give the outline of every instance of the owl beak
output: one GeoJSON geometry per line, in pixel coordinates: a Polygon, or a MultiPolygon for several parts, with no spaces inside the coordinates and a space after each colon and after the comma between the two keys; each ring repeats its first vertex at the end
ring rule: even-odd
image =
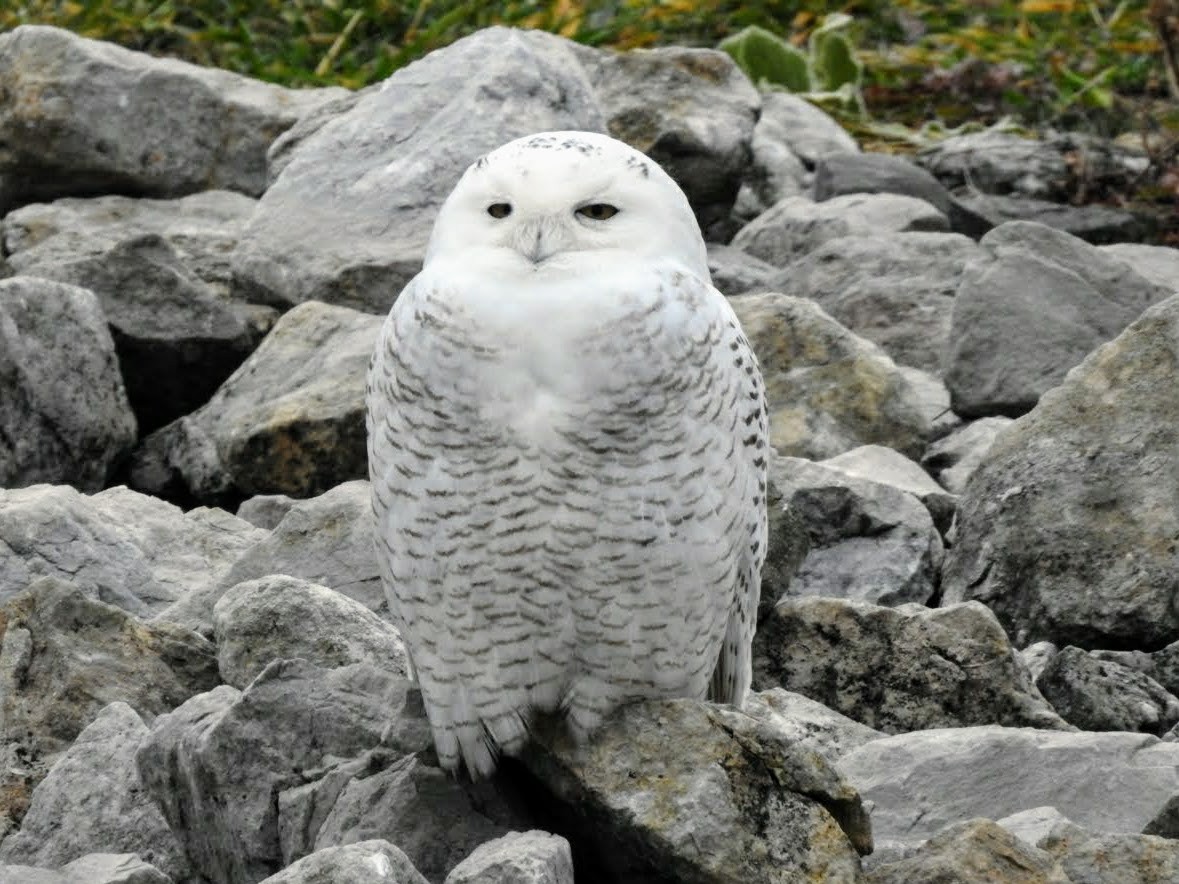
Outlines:
{"type": "Polygon", "coordinates": [[[513,244],[517,251],[534,265],[539,265],[556,253],[562,250],[567,245],[565,232],[558,220],[547,217],[541,217],[529,220],[521,224],[515,235],[513,244]]]}

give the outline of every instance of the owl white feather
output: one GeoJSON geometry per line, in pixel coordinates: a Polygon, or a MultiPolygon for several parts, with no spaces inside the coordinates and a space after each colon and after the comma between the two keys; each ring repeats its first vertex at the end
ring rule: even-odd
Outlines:
{"type": "Polygon", "coordinates": [[[750,651],[766,544],[767,413],[757,361],[727,301],[711,284],[702,237],[686,198],[669,176],[641,153],[605,135],[552,131],[515,140],[473,163],[440,209],[422,271],[402,291],[384,325],[372,360],[367,391],[369,460],[379,561],[391,612],[407,646],[442,764],[453,771],[462,762],[474,777],[492,774],[500,753],[520,750],[535,712],[560,712],[577,738],[585,738],[615,706],[641,698],[690,697],[741,705],[751,682],[750,651]]]}

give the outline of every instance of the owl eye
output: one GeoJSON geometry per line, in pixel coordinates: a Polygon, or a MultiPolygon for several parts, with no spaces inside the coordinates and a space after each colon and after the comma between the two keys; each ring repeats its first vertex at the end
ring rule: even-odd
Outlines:
{"type": "Polygon", "coordinates": [[[512,206],[508,203],[495,203],[488,206],[487,210],[488,214],[497,219],[501,219],[510,215],[512,211],[512,206]]]}
{"type": "Polygon", "coordinates": [[[595,203],[579,207],[576,211],[576,213],[590,219],[600,221],[609,219],[618,213],[618,208],[612,205],[605,203],[595,203]]]}

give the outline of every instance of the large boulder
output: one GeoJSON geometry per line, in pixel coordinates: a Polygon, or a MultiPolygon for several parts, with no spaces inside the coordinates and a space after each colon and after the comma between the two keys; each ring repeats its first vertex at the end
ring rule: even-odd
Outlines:
{"type": "Polygon", "coordinates": [[[312,299],[384,314],[406,282],[418,271],[436,211],[467,166],[481,155],[514,138],[537,131],[571,129],[604,131],[605,122],[590,84],[569,41],[543,32],[491,28],[475,33],[396,72],[378,89],[367,92],[347,110],[326,120],[287,152],[281,172],[268,188],[234,255],[238,291],[248,300],[288,307],[312,299]]]}
{"type": "Polygon", "coordinates": [[[452,870],[444,884],[574,884],[574,869],[569,843],[562,837],[537,830],[525,832],[513,832],[479,846],[473,853],[452,870]]]}
{"type": "Polygon", "coordinates": [[[1101,246],[1101,251],[1126,263],[1141,276],[1174,292],[1179,292],[1179,249],[1165,246],[1157,246],[1135,243],[1119,243],[1101,246]]]}
{"type": "Polygon", "coordinates": [[[233,562],[265,536],[265,532],[220,509],[202,508],[185,512],[170,504],[119,486],[87,497],[68,486],[39,485],[21,489],[0,490],[0,547],[7,553],[0,558],[0,604],[40,577],[51,576],[67,580],[88,595],[142,617],[154,615],[176,602],[218,583],[233,562]]]}
{"type": "Polygon", "coordinates": [[[0,413],[0,487],[18,487],[43,482],[71,483],[85,490],[101,489],[135,440],[136,427],[103,310],[96,295],[85,289],[30,277],[0,280],[0,413]]]}
{"type": "Polygon", "coordinates": [[[337,847],[325,848],[296,862],[279,872],[264,879],[260,884],[332,884],[336,882],[351,884],[428,884],[427,879],[422,876],[399,848],[380,838],[337,847]]]}
{"type": "Polygon", "coordinates": [[[365,375],[383,318],[341,307],[311,302],[286,312],[251,356],[229,377],[203,407],[150,435],[136,452],[131,471],[131,485],[141,490],[183,500],[216,501],[262,493],[280,492],[303,498],[318,494],[344,481],[366,475],[364,404],[365,375]]]}
{"type": "Polygon", "coordinates": [[[155,803],[143,790],[135,765],[135,752],[148,730],[139,715],[126,703],[116,702],[103,709],[81,733],[32,793],[31,802],[20,829],[0,843],[0,863],[23,864],[57,868],[91,853],[134,853],[177,881],[191,873],[176,840],[155,803]]]}
{"type": "Polygon", "coordinates": [[[757,629],[754,657],[754,684],[763,689],[776,684],[811,698],[869,727],[889,733],[944,727],[992,724],[1069,729],[1030,681],[994,615],[978,602],[933,609],[913,604],[892,608],[836,599],[812,598],[782,601],[757,629]]]}
{"type": "Polygon", "coordinates": [[[892,234],[875,231],[865,235],[840,237],[826,242],[776,274],[765,287],[813,300],[848,329],[880,345],[897,363],[938,373],[949,337],[954,298],[967,263],[983,254],[977,245],[963,235],[944,233],[914,233],[892,234]]]}
{"type": "Polygon", "coordinates": [[[934,418],[926,407],[924,389],[876,345],[848,331],[812,301],[777,293],[732,297],[731,302],[759,360],[765,381],[770,418],[771,443],[780,454],[816,459],[831,457],[865,444],[878,443],[891,447],[910,457],[918,457],[934,431],[934,418]]]}
{"type": "Polygon", "coordinates": [[[1179,363],[1179,296],[1150,309],[1115,340],[1095,351],[1032,411],[1001,434],[967,486],[960,503],[957,541],[945,561],[943,588],[946,602],[977,599],[993,608],[1019,647],[1041,639],[1083,647],[1157,649],[1179,637],[1179,613],[1173,601],[1179,588],[1173,543],[1179,534],[1179,488],[1173,480],[1179,469],[1179,390],[1173,382],[1179,363]]]}
{"type": "Polygon", "coordinates": [[[955,412],[967,417],[1001,414],[1016,416],[1029,410],[1094,348],[1116,336],[1148,307],[1171,294],[1171,290],[1150,282],[1121,261],[1069,235],[1033,222],[1011,222],[997,227],[979,242],[987,257],[973,263],[966,271],[954,302],[944,374],[955,412]]]}
{"type": "Polygon", "coordinates": [[[256,195],[266,187],[266,151],[275,137],[316,105],[345,93],[342,89],[292,90],[222,71],[134,52],[109,43],[85,39],[62,29],[24,25],[0,36],[0,77],[7,94],[0,111],[0,214],[20,204],[59,197],[119,192],[153,196],[172,196],[223,187],[256,195]]]}
{"type": "Polygon", "coordinates": [[[871,852],[869,819],[856,794],[838,777],[821,755],[796,746],[769,721],[754,719],[733,709],[686,700],[644,702],[617,709],[587,743],[578,745],[558,727],[542,731],[522,760],[558,802],[557,811],[585,842],[592,865],[589,880],[637,880],[691,884],[725,881],[762,882],[800,880],[859,881],[858,853],[871,852]]]}

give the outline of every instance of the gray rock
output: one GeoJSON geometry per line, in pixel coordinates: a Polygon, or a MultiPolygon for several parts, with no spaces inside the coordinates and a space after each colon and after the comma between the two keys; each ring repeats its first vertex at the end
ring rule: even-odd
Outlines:
{"type": "Polygon", "coordinates": [[[1014,422],[1011,418],[995,416],[972,421],[930,445],[921,459],[921,464],[934,475],[939,483],[954,495],[962,494],[970,477],[983,461],[999,434],[1014,422]]]}
{"type": "Polygon", "coordinates": [[[1176,795],[1167,802],[1150,821],[1142,829],[1142,834],[1155,835],[1166,838],[1179,840],[1179,795],[1176,795]]]}
{"type": "Polygon", "coordinates": [[[137,763],[142,782],[181,841],[192,866],[214,882],[256,881],[282,869],[278,824],[278,794],[322,775],[320,768],[376,746],[397,696],[408,690],[408,683],[388,673],[362,664],[327,671],[303,660],[273,662],[242,692],[225,685],[197,696],[157,720],[138,750],[137,763]]]}
{"type": "Polygon", "coordinates": [[[752,159],[733,208],[734,219],[745,224],[784,198],[809,195],[809,183],[813,176],[803,162],[789,147],[781,127],[774,118],[766,113],[770,96],[766,95],[763,101],[762,113],[755,126],[751,143],[752,159]]]}
{"type": "Polygon", "coordinates": [[[914,403],[927,427],[930,440],[940,438],[952,432],[963,424],[961,418],[952,411],[949,390],[939,376],[912,366],[899,365],[898,370],[902,377],[908,382],[914,393],[914,403]]]}
{"type": "Polygon", "coordinates": [[[0,719],[4,726],[0,739],[0,811],[12,813],[57,758],[106,705],[122,700],[147,719],[173,708],[194,694],[217,684],[215,649],[202,638],[174,624],[143,622],[115,607],[88,598],[82,589],[54,578],[43,578],[0,608],[0,719]]]}
{"type": "Polygon", "coordinates": [[[237,516],[264,530],[273,530],[299,501],[287,495],[279,494],[272,495],[257,495],[246,500],[238,507],[237,516]]]}
{"type": "Polygon", "coordinates": [[[1101,246],[1101,251],[1130,265],[1139,275],[1156,284],[1175,292],[1179,292],[1179,249],[1163,246],[1156,246],[1133,243],[1118,243],[1101,246]]]}
{"type": "Polygon", "coordinates": [[[384,314],[406,282],[418,271],[436,211],[465,168],[482,154],[514,138],[541,130],[577,129],[603,131],[606,124],[570,41],[543,32],[491,28],[475,33],[400,70],[345,111],[326,120],[291,148],[279,173],[263,197],[233,257],[239,297],[286,307],[313,299],[384,314]]]}
{"type": "Polygon", "coordinates": [[[112,44],[86,39],[56,28],[24,25],[0,36],[0,77],[10,84],[8,98],[0,112],[0,139],[7,145],[0,163],[0,214],[18,205],[63,196],[126,192],[152,196],[173,196],[222,187],[258,195],[266,185],[265,154],[270,142],[300,116],[324,101],[343,94],[343,89],[292,90],[222,71],[130,51],[112,44]]]}
{"type": "Polygon", "coordinates": [[[812,598],[781,601],[770,618],[759,624],[754,653],[754,685],[763,688],[778,685],[811,698],[871,728],[890,733],[945,727],[993,724],[1069,729],[1029,681],[996,618],[978,603],[933,609],[911,604],[890,608],[839,599],[812,598]]]}
{"type": "Polygon", "coordinates": [[[727,53],[714,50],[670,46],[616,53],[577,47],[577,53],[604,114],[609,133],[648,155],[667,171],[684,190],[707,239],[726,240],[731,234],[729,216],[751,156],[750,145],[762,100],[757,91],[727,53]]]}
{"type": "Polygon", "coordinates": [[[238,495],[282,493],[305,498],[366,474],[364,410],[364,375],[383,318],[315,302],[303,304],[284,315],[254,352],[198,411],[149,435],[136,452],[131,471],[131,485],[145,492],[215,501],[238,495]]]}
{"type": "Polygon", "coordinates": [[[101,488],[135,440],[136,427],[103,311],[97,298],[88,290],[29,277],[17,277],[0,281],[0,387],[5,391],[0,400],[0,486],[17,487],[43,482],[70,482],[88,491],[101,488]]]}
{"type": "Polygon", "coordinates": [[[1172,641],[1179,630],[1173,540],[1179,533],[1179,490],[1172,481],[1179,444],[1179,400],[1172,375],[1179,358],[1179,296],[1150,309],[1114,341],[1095,351],[1031,412],[1001,434],[960,500],[957,541],[947,557],[943,574],[944,600],[979,599],[993,609],[1019,646],[1043,639],[1083,647],[1134,647],[1148,651],[1172,641]]]}
{"type": "Polygon", "coordinates": [[[898,363],[940,373],[943,352],[949,340],[953,300],[967,263],[983,254],[976,244],[960,234],[932,233],[885,234],[876,231],[829,240],[776,274],[768,288],[816,301],[841,324],[881,346],[898,363]]]}
{"type": "Polygon", "coordinates": [[[907,857],[873,867],[866,877],[868,884],[989,884],[997,881],[1006,884],[1073,884],[1072,880],[1062,873],[1051,855],[1023,841],[995,822],[983,819],[974,819],[947,827],[907,857]]]}
{"type": "Polygon", "coordinates": [[[9,882],[16,884],[78,884],[78,882],[72,881],[61,872],[22,865],[0,865],[0,881],[9,882]]]}
{"type": "Polygon", "coordinates": [[[276,528],[243,553],[230,568],[199,592],[190,593],[158,615],[203,633],[212,634],[214,605],[227,589],[239,583],[268,575],[283,574],[327,587],[361,603],[370,609],[384,613],[386,602],[373,547],[371,504],[366,479],[343,483],[317,497],[294,502],[276,528]]]}
{"type": "Polygon", "coordinates": [[[805,99],[787,92],[774,90],[763,93],[761,115],[754,135],[778,140],[809,167],[814,167],[821,157],[833,153],[857,153],[860,149],[856,142],[835,119],[805,99]]]}
{"type": "Polygon", "coordinates": [[[714,286],[725,295],[732,296],[771,289],[767,282],[778,274],[777,269],[766,263],[731,246],[714,243],[707,243],[708,265],[714,286]]]}
{"type": "Polygon", "coordinates": [[[940,532],[944,535],[950,526],[956,510],[957,496],[948,493],[917,463],[889,447],[878,445],[865,445],[820,462],[821,466],[835,469],[849,476],[887,485],[917,497],[928,510],[940,532]]]}
{"type": "Polygon", "coordinates": [[[1027,196],[1063,200],[1072,199],[1081,183],[1092,191],[1124,187],[1149,167],[1149,159],[1143,154],[1123,149],[1110,141],[1078,133],[1056,133],[1043,140],[1034,140],[1003,132],[985,131],[946,139],[918,154],[917,161],[950,188],[964,187],[990,194],[1016,193],[1027,196]]]}
{"type": "Polygon", "coordinates": [[[992,224],[968,208],[927,171],[904,157],[878,153],[831,152],[821,157],[816,162],[812,197],[821,201],[848,194],[863,193],[890,193],[912,196],[929,203],[949,218],[953,231],[976,238],[985,234],[992,224]]]}
{"type": "Polygon", "coordinates": [[[849,332],[811,301],[776,293],[732,297],[731,303],[757,355],[766,382],[772,444],[780,454],[819,459],[831,457],[865,444],[882,443],[912,457],[918,457],[934,431],[925,391],[900,369],[878,346],[849,332]]]}
{"type": "Polygon", "coordinates": [[[1022,649],[1018,653],[1028,675],[1033,681],[1038,681],[1041,674],[1052,659],[1058,653],[1059,649],[1054,643],[1044,641],[1034,643],[1022,649]]]}
{"type": "Polygon", "coordinates": [[[259,884],[364,884],[427,884],[427,879],[422,876],[399,848],[380,839],[363,841],[345,846],[326,848],[296,862],[276,874],[266,878],[259,884]]]}
{"type": "Polygon", "coordinates": [[[326,586],[374,610],[384,611],[386,603],[374,550],[372,511],[368,481],[363,479],[342,483],[315,497],[295,503],[272,532],[237,560],[221,580],[223,587],[270,574],[282,573],[326,586]]]}
{"type": "Polygon", "coordinates": [[[513,832],[480,846],[468,857],[452,870],[444,884],[574,884],[574,871],[570,846],[564,838],[538,830],[525,832],[513,832]]]}
{"type": "Polygon", "coordinates": [[[1099,884],[1149,884],[1179,880],[1179,841],[1145,834],[1091,832],[1065,819],[1056,822],[1035,844],[1056,860],[1069,881],[1099,884]]]}
{"type": "MultiPolygon", "coordinates": [[[[23,864],[57,868],[92,853],[118,852],[136,855],[135,862],[147,861],[173,879],[182,880],[190,871],[175,839],[155,803],[143,792],[135,766],[135,752],[148,730],[138,714],[124,702],[115,702],[103,709],[81,733],[34,791],[19,831],[9,835],[0,846],[0,863],[23,864]]],[[[90,880],[100,880],[97,872],[90,880]]]]}
{"type": "Polygon", "coordinates": [[[173,884],[173,878],[133,854],[92,853],[74,860],[62,867],[61,872],[69,884],[173,884]]]}
{"type": "Polygon", "coordinates": [[[590,880],[684,882],[810,880],[845,882],[860,880],[857,853],[870,853],[872,840],[867,814],[856,796],[820,755],[797,746],[769,722],[756,720],[733,709],[686,700],[641,702],[614,711],[587,744],[575,745],[559,728],[543,731],[522,759],[531,771],[576,818],[578,836],[587,839],[592,857],[600,867],[592,870],[590,880]]]}
{"type": "Polygon", "coordinates": [[[1060,822],[1072,823],[1054,807],[1045,806],[1030,809],[1006,816],[996,821],[1002,827],[1029,845],[1035,845],[1060,822]]]}
{"type": "Polygon", "coordinates": [[[997,414],[1020,415],[1033,407],[1044,392],[1062,382],[1069,369],[1080,363],[1091,350],[1116,336],[1148,307],[1171,293],[1143,278],[1120,261],[1067,234],[1029,222],[1012,222],[996,228],[979,243],[991,258],[973,263],[966,271],[954,302],[945,376],[956,412],[966,417],[997,414]]]}
{"type": "Polygon", "coordinates": [[[804,695],[778,687],[750,694],[742,710],[747,715],[769,723],[793,744],[805,750],[814,752],[832,761],[870,741],[885,736],[882,732],[866,726],[804,695]]]}
{"type": "Polygon", "coordinates": [[[219,671],[223,682],[243,690],[273,660],[300,658],[327,669],[361,662],[404,676],[407,654],[397,630],[358,602],[330,589],[293,577],[277,574],[237,584],[224,594],[213,609],[219,671]]]}
{"type": "Polygon", "coordinates": [[[126,239],[96,254],[27,265],[24,273],[75,285],[85,285],[97,295],[111,329],[129,400],[144,434],[201,406],[254,349],[261,335],[236,306],[222,299],[187,267],[177,250],[155,232],[126,239]]]}
{"type": "MultiPolygon", "coordinates": [[[[407,755],[374,771],[364,771],[348,780],[343,788],[318,795],[317,802],[330,808],[316,832],[304,832],[314,837],[313,850],[380,837],[398,844],[425,878],[440,884],[451,870],[481,844],[505,834],[509,829],[494,819],[506,812],[500,807],[487,807],[499,801],[493,793],[482,796],[489,801],[476,803],[469,791],[438,767],[426,763],[417,755],[407,755]]],[[[286,819],[294,805],[289,792],[279,795],[281,831],[292,830],[286,819]]],[[[284,857],[299,856],[304,846],[296,840],[284,841],[284,857]]]]}
{"type": "Polygon", "coordinates": [[[962,209],[981,219],[987,228],[1014,221],[1038,223],[1094,244],[1110,243],[1142,237],[1150,229],[1144,218],[1124,210],[1101,205],[1087,205],[1079,206],[1020,196],[963,193],[956,201],[962,209]]]}
{"type": "Polygon", "coordinates": [[[920,843],[949,825],[980,817],[998,819],[1031,808],[1051,806],[1092,831],[1139,832],[1179,790],[1179,746],[1145,735],[1121,733],[1082,733],[990,726],[919,731],[871,741],[839,759],[835,764],[865,798],[874,802],[872,821],[878,847],[920,843]]]}
{"type": "Polygon", "coordinates": [[[1135,731],[1162,736],[1179,721],[1179,700],[1149,676],[1110,660],[1101,660],[1079,648],[1070,646],[1062,649],[1050,659],[1036,680],[1036,684],[1045,697],[1067,721],[1086,731],[1135,731]]]}
{"type": "Polygon", "coordinates": [[[732,240],[733,245],[779,268],[784,268],[832,239],[856,235],[916,232],[949,232],[949,223],[945,215],[923,200],[892,194],[852,194],[818,202],[799,196],[785,197],[743,227],[732,240]]]}
{"type": "Polygon", "coordinates": [[[782,491],[774,481],[767,482],[768,536],[766,558],[762,569],[758,613],[759,620],[770,612],[778,600],[788,594],[791,582],[810,550],[810,536],[807,525],[799,512],[785,504],[782,491]]]}
{"type": "Polygon", "coordinates": [[[0,557],[0,603],[12,597],[40,576],[55,576],[69,581],[84,593],[143,617],[158,613],[179,599],[216,583],[239,556],[264,537],[266,533],[222,510],[201,508],[184,512],[175,506],[120,486],[87,497],[68,486],[40,485],[22,489],[0,490],[0,547],[6,554],[0,557]]]}
{"type": "Polygon", "coordinates": [[[841,470],[797,458],[773,456],[769,465],[769,483],[781,497],[781,505],[797,515],[808,537],[807,549],[784,595],[791,598],[819,596],[845,598],[891,605],[914,601],[925,604],[935,595],[943,551],[942,544],[931,515],[916,497],[893,486],[849,475],[841,470]]]}
{"type": "Polygon", "coordinates": [[[154,199],[107,196],[88,198],[63,198],[50,203],[33,204],[11,212],[3,220],[3,244],[12,267],[19,272],[27,267],[60,265],[82,258],[93,258],[128,240],[155,233],[174,249],[184,267],[221,297],[228,297],[231,279],[230,256],[244,225],[256,206],[256,200],[236,192],[213,190],[174,199],[154,199]]]}

